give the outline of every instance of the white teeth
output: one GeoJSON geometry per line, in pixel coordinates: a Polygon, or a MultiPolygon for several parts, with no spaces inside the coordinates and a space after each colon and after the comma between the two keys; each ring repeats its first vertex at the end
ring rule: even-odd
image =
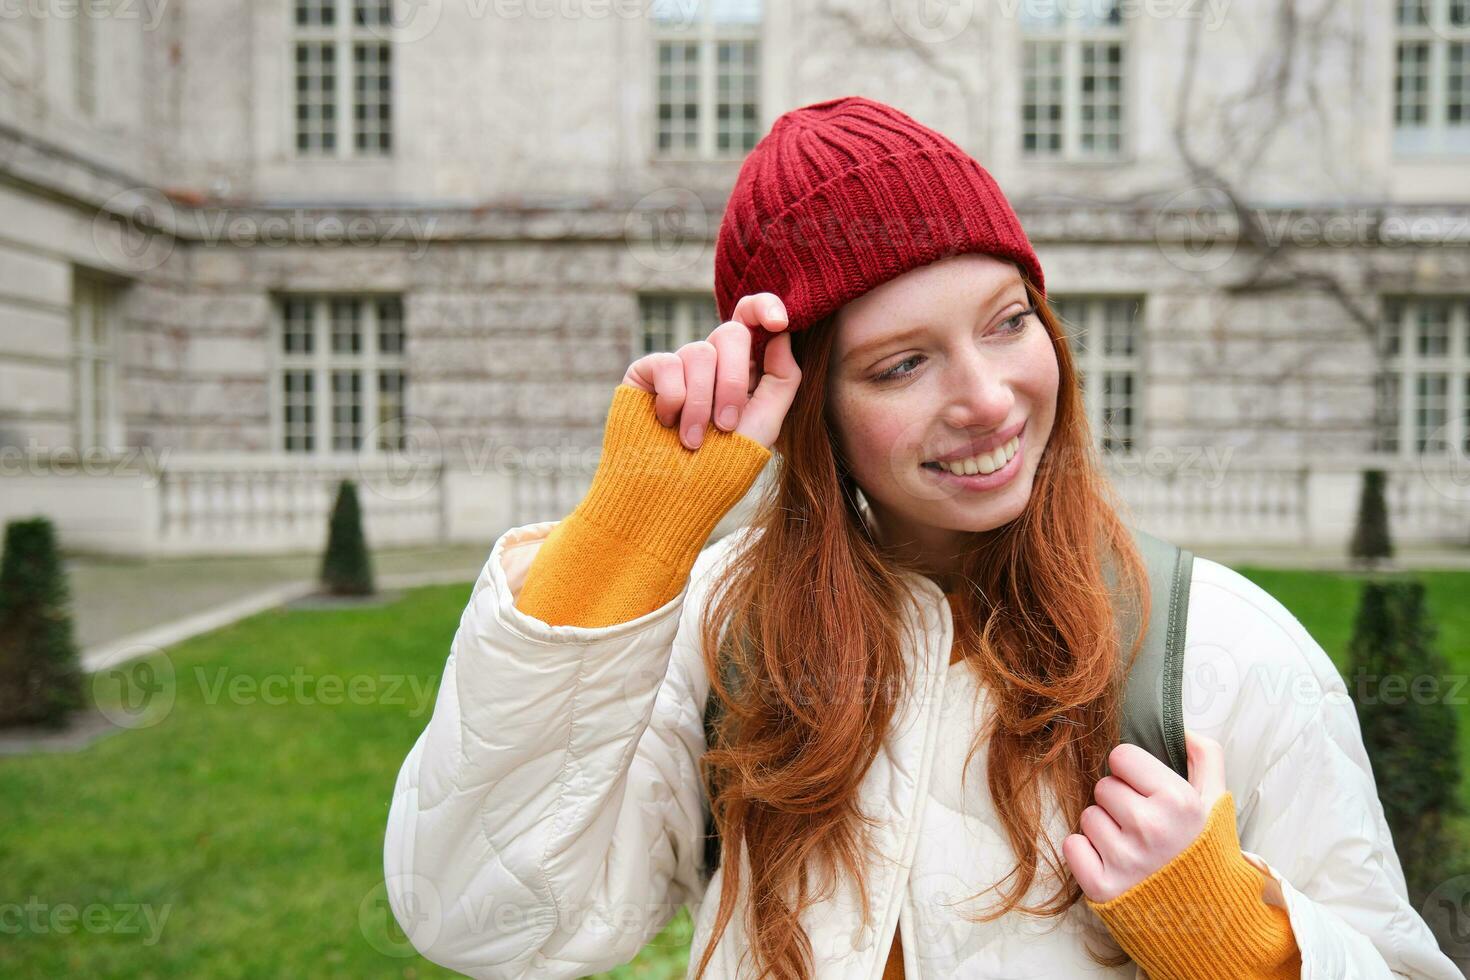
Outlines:
{"type": "Polygon", "coordinates": [[[1018,451],[1019,443],[1019,435],[989,453],[983,453],[965,459],[945,462],[936,462],[937,465],[956,475],[989,474],[1003,467],[1018,451]]]}

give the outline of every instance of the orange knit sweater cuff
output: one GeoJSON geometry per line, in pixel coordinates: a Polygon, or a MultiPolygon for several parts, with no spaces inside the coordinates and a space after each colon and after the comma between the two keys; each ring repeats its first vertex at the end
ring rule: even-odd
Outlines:
{"type": "Polygon", "coordinates": [[[1270,876],[1243,856],[1237,835],[1232,794],[1226,792],[1215,802],[1202,833],[1168,863],[1120,895],[1102,904],[1086,900],[1122,947],[1153,980],[1230,980],[1299,977],[1300,957],[1286,909],[1266,902],[1264,897],[1270,876]]]}
{"type": "Polygon", "coordinates": [[[684,448],[676,428],[662,426],[654,412],[655,394],[622,383],[615,388],[605,428],[602,453],[589,490],[574,511],[556,525],[540,547],[515,602],[518,609],[551,625],[598,627],[625,622],[658,608],[679,593],[700,551],[722,517],[744,497],[773,453],[750,437],[709,427],[698,450],[684,448]]]}

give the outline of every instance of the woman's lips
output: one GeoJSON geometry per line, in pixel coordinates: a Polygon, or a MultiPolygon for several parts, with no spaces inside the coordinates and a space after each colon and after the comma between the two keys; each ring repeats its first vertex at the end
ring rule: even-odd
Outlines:
{"type": "Polygon", "coordinates": [[[988,453],[993,454],[996,449],[1005,446],[1018,437],[1022,431],[1026,428],[1028,420],[1025,419],[1008,427],[991,439],[976,442],[972,442],[969,450],[949,454],[945,456],[931,458],[926,462],[952,462],[988,453]]]}
{"type": "Polygon", "coordinates": [[[987,474],[957,475],[940,467],[921,464],[920,468],[933,479],[965,490],[976,491],[990,490],[1004,485],[1010,482],[1020,470],[1025,448],[1025,426],[1017,436],[1017,450],[1002,467],[987,474]]]}

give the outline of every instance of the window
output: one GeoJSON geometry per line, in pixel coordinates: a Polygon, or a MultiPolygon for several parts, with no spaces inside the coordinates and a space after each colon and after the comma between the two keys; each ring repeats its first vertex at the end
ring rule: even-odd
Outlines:
{"type": "Polygon", "coordinates": [[[114,354],[117,341],[115,289],[101,282],[79,274],[73,280],[72,330],[74,430],[77,450],[103,449],[110,450],[118,447],[115,413],[117,399],[114,354]]]}
{"type": "Polygon", "coordinates": [[[293,0],[294,36],[293,40],[295,145],[298,156],[389,156],[392,149],[392,45],[383,38],[392,25],[392,0],[293,0]]]}
{"type": "Polygon", "coordinates": [[[1394,97],[1395,149],[1401,153],[1470,153],[1470,48],[1470,0],[1397,0],[1394,97]]]}
{"type": "Polygon", "coordinates": [[[1066,324],[1082,385],[1090,424],[1094,432],[1100,434],[1099,444],[1106,453],[1127,453],[1137,448],[1139,439],[1140,385],[1142,374],[1139,328],[1141,299],[1134,297],[1057,297],[1049,300],[1052,308],[1066,324]]]}
{"type": "Polygon", "coordinates": [[[713,297],[697,293],[693,295],[645,296],[640,298],[641,330],[634,354],[634,359],[653,352],[672,351],[692,341],[705,339],[721,323],[713,297]]]}
{"type": "Polygon", "coordinates": [[[1084,5],[1044,4],[1033,10],[1022,4],[1022,152],[1026,157],[1071,160],[1113,159],[1123,155],[1126,129],[1125,104],[1127,60],[1126,33],[1116,0],[1084,5]]]}
{"type": "Polygon", "coordinates": [[[1379,424],[1374,445],[1376,451],[1406,455],[1447,455],[1457,446],[1460,453],[1470,453],[1470,322],[1470,298],[1393,298],[1386,299],[1379,341],[1384,370],[1377,381],[1379,424]]]}
{"type": "Polygon", "coordinates": [[[293,295],[280,299],[277,352],[279,368],[277,445],[287,452],[313,453],[390,452],[405,449],[406,370],[403,307],[400,297],[322,296],[293,295]]]}
{"type": "Polygon", "coordinates": [[[754,147],[760,132],[760,105],[759,101],[761,0],[655,0],[653,5],[656,55],[656,105],[655,150],[662,157],[711,158],[741,156],[754,147]]]}
{"type": "Polygon", "coordinates": [[[80,4],[73,13],[73,90],[75,103],[79,112],[87,116],[95,115],[97,91],[96,36],[94,18],[97,14],[93,12],[90,4],[80,4]]]}

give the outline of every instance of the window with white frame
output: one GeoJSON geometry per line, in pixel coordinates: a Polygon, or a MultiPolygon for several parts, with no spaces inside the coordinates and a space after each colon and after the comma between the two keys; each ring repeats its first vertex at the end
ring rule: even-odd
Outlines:
{"type": "Polygon", "coordinates": [[[1378,378],[1379,424],[1374,448],[1378,451],[1408,456],[1470,453],[1470,332],[1470,297],[1391,297],[1385,300],[1379,340],[1383,371],[1378,378]]]}
{"type": "Polygon", "coordinates": [[[325,453],[390,452],[404,449],[407,378],[403,305],[400,296],[289,295],[281,298],[278,305],[278,447],[290,453],[325,453]]]}
{"type": "Polygon", "coordinates": [[[88,4],[80,4],[74,12],[73,21],[73,91],[75,104],[79,112],[88,116],[95,114],[97,93],[97,42],[94,19],[97,15],[88,4]]]}
{"type": "Polygon", "coordinates": [[[72,302],[73,402],[75,442],[77,451],[118,448],[116,416],[117,392],[115,353],[117,342],[117,315],[116,288],[81,274],[74,274],[72,302]]]}
{"type": "Polygon", "coordinates": [[[392,0],[293,0],[294,141],[298,156],[347,157],[387,156],[392,152],[393,122],[392,93],[392,47],[385,35],[392,24],[392,0]]]}
{"type": "Polygon", "coordinates": [[[720,322],[713,297],[703,294],[684,295],[648,295],[640,297],[640,315],[641,327],[633,355],[635,359],[650,353],[672,351],[692,341],[705,339],[720,322]]]}
{"type": "Polygon", "coordinates": [[[655,28],[655,78],[656,98],[655,151],[658,156],[676,158],[714,158],[741,155],[753,148],[760,134],[760,46],[761,0],[655,0],[652,9],[655,28]]]}
{"type": "Polygon", "coordinates": [[[1140,297],[1108,297],[1061,296],[1048,299],[1051,307],[1066,324],[1081,382],[1090,423],[1104,452],[1126,453],[1138,448],[1142,373],[1140,331],[1142,302],[1140,297]]]}
{"type": "Polygon", "coordinates": [[[1404,154],[1470,153],[1470,0],[1397,0],[1394,95],[1395,150],[1404,154]]]}
{"type": "Polygon", "coordinates": [[[1021,149],[1025,157],[1067,160],[1113,159],[1123,155],[1126,141],[1127,37],[1117,0],[1078,5],[1023,2],[1020,7],[1022,42],[1021,149]]]}

